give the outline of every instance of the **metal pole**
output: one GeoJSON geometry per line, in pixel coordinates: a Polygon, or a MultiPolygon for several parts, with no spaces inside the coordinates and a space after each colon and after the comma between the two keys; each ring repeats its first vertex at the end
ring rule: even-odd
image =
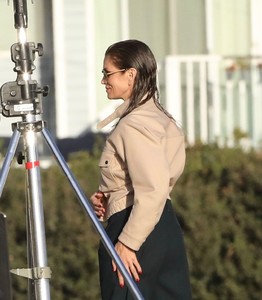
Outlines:
{"type": "Polygon", "coordinates": [[[20,136],[21,135],[19,131],[15,130],[13,133],[12,137],[9,144],[5,158],[1,169],[0,178],[0,197],[1,197],[3,190],[10,168],[19,140],[20,136]]]}
{"type": "Polygon", "coordinates": [[[37,142],[37,132],[35,131],[35,127],[33,123],[28,123],[23,133],[25,159],[25,163],[27,183],[27,222],[29,227],[28,230],[29,252],[31,255],[28,260],[28,265],[29,269],[36,270],[36,275],[32,276],[32,284],[35,288],[31,290],[35,293],[35,299],[46,300],[50,298],[49,278],[45,278],[45,270],[50,270],[47,266],[47,260],[44,218],[41,181],[37,142]]]}
{"type": "Polygon", "coordinates": [[[10,275],[9,267],[8,246],[7,240],[6,225],[6,216],[2,213],[0,211],[0,246],[1,244],[0,251],[0,299],[5,300],[11,300],[12,298],[11,286],[10,275]]]}
{"type": "MultiPolygon", "coordinates": [[[[36,95],[37,85],[32,85],[31,76],[35,67],[33,64],[35,51],[41,52],[41,49],[32,49],[32,44],[27,42],[26,29],[28,27],[27,4],[27,0],[13,0],[14,8],[14,15],[15,27],[18,31],[18,46],[14,46],[13,52],[13,59],[17,64],[16,70],[18,74],[17,82],[22,82],[21,87],[21,97],[25,102],[29,100],[29,111],[23,118],[24,122],[19,124],[23,137],[27,186],[27,224],[29,228],[27,228],[28,250],[29,251],[27,276],[29,279],[29,284],[32,288],[30,292],[29,298],[39,300],[46,300],[50,299],[49,279],[51,275],[50,270],[47,265],[46,243],[42,195],[41,180],[39,164],[37,141],[37,126],[36,128],[37,115],[41,113],[41,109],[36,110],[34,105],[30,100],[35,99],[36,95]],[[18,54],[18,60],[14,55],[17,50],[18,54]]],[[[28,108],[25,104],[26,110],[28,108]]]]}

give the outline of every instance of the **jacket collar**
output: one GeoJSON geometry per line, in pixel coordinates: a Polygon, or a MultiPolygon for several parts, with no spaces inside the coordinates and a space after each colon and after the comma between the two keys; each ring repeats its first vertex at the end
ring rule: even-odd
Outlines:
{"type": "Polygon", "coordinates": [[[130,100],[126,100],[119,106],[118,106],[114,112],[104,119],[97,124],[97,129],[101,129],[103,128],[110,123],[116,119],[121,117],[125,112],[127,109],[129,105],[130,100]]]}

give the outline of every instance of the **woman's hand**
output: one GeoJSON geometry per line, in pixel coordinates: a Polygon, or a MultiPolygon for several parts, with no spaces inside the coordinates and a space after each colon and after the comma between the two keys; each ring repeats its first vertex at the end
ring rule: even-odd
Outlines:
{"type": "Polygon", "coordinates": [[[95,213],[96,214],[98,218],[103,218],[105,214],[105,201],[106,199],[103,193],[99,191],[95,193],[90,197],[91,202],[92,202],[95,213]]]}
{"type": "MultiPolygon", "coordinates": [[[[135,251],[129,248],[123,244],[120,241],[116,243],[115,248],[115,249],[118,254],[124,265],[127,269],[130,274],[135,280],[135,281],[139,282],[140,280],[139,274],[142,274],[142,269],[137,259],[135,251]]],[[[117,268],[115,263],[112,260],[113,272],[117,271],[117,273],[119,281],[119,284],[122,288],[124,285],[124,279],[121,273],[117,268]]]]}

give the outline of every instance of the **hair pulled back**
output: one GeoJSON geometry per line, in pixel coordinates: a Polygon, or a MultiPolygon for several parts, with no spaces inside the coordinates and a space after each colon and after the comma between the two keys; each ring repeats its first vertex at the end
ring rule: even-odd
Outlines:
{"type": "Polygon", "coordinates": [[[159,93],[157,85],[157,64],[154,56],[152,52],[148,46],[144,43],[140,41],[136,40],[126,40],[115,43],[108,48],[105,53],[105,56],[108,56],[116,67],[120,69],[124,69],[135,68],[137,72],[135,79],[132,93],[130,97],[130,103],[125,115],[132,111],[135,108],[153,98],[156,104],[157,103],[159,107],[160,105],[158,101],[159,97],[159,93]]]}

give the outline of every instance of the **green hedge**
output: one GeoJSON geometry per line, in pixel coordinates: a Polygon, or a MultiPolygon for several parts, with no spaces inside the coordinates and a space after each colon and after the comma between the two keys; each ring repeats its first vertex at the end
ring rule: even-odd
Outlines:
{"type": "Polygon", "coordinates": [[[244,153],[239,149],[220,149],[210,146],[199,146],[188,150],[188,159],[185,171],[174,192],[175,206],[179,215],[182,219],[189,256],[194,299],[202,299],[211,300],[219,299],[256,300],[261,299],[262,265],[261,249],[262,233],[261,229],[262,221],[262,155],[254,152],[244,153]]]}
{"type": "MultiPolygon", "coordinates": [[[[261,299],[262,266],[261,251],[262,233],[261,229],[262,217],[261,199],[262,195],[262,158],[261,154],[254,152],[245,153],[239,149],[220,149],[215,146],[206,146],[201,145],[187,149],[187,163],[183,175],[178,182],[172,196],[173,202],[184,232],[189,261],[193,294],[193,299],[206,300],[257,300],[261,299]]],[[[52,298],[58,300],[67,299],[74,300],[99,300],[97,249],[99,239],[88,217],[81,206],[60,168],[56,166],[41,170],[46,233],[47,239],[48,263],[52,270],[52,277],[50,281],[52,298]]],[[[8,230],[10,261],[11,268],[21,268],[26,267],[25,190],[24,169],[15,167],[11,168],[10,173],[0,203],[0,210],[6,214],[8,219],[8,230]]],[[[92,153],[82,152],[76,153],[70,157],[69,162],[70,167],[87,196],[91,195],[97,188],[99,174],[97,166],[101,147],[97,146],[92,153]]],[[[26,279],[12,275],[12,282],[14,299],[26,299],[27,287],[26,279]]]]}

